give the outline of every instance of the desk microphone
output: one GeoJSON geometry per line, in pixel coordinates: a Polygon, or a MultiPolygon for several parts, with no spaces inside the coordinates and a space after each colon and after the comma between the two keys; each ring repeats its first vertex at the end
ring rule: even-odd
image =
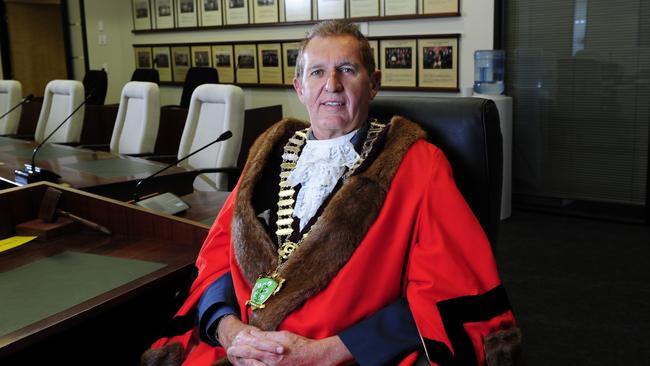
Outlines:
{"type": "Polygon", "coordinates": [[[15,178],[17,183],[24,184],[42,181],[46,181],[57,182],[60,177],[59,175],[51,171],[41,168],[35,166],[35,156],[40,149],[64,124],[82,107],[83,107],[92,96],[94,89],[88,93],[83,101],[41,142],[34,148],[31,159],[31,164],[25,164],[25,168],[21,170],[15,170],[15,178]]]}
{"type": "Polygon", "coordinates": [[[8,115],[17,108],[32,101],[34,97],[34,95],[32,94],[30,94],[24,98],[18,103],[7,111],[7,112],[0,116],[0,120],[1,120],[8,115]]]}
{"type": "MultiPolygon", "coordinates": [[[[152,174],[142,179],[136,184],[133,195],[133,203],[159,211],[163,211],[172,214],[180,212],[183,210],[188,208],[189,206],[176,196],[171,193],[166,193],[162,195],[146,199],[151,200],[162,196],[166,196],[158,200],[161,202],[145,202],[145,200],[140,201],[139,190],[143,183],[170,168],[189,158],[199,152],[218,142],[226,140],[232,137],[232,131],[225,131],[215,140],[207,144],[184,157],[166,166],[152,174]],[[178,209],[173,209],[175,205],[178,209]]],[[[215,168],[196,171],[196,176],[205,172],[231,171],[234,168],[215,168]]]]}

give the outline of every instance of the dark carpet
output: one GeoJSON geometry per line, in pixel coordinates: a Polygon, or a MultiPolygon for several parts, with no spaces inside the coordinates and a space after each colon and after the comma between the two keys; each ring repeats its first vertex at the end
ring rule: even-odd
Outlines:
{"type": "Polygon", "coordinates": [[[495,253],[500,273],[524,336],[524,365],[650,365],[650,267],[650,226],[619,223],[514,210],[512,217],[502,222],[498,244],[495,253]]]}

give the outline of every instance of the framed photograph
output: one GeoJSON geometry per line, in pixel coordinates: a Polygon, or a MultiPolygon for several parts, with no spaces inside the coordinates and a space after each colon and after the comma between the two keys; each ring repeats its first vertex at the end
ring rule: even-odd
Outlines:
{"type": "Polygon", "coordinates": [[[199,26],[219,26],[223,24],[222,17],[222,11],[221,0],[199,0],[200,5],[199,10],[200,17],[199,18],[200,22],[199,26]]]}
{"type": "Polygon", "coordinates": [[[388,16],[397,15],[404,15],[417,14],[417,0],[384,0],[384,15],[388,16]]]}
{"type": "Polygon", "coordinates": [[[135,68],[153,68],[152,57],[152,49],[149,47],[134,47],[135,57],[135,68]]]}
{"type": "Polygon", "coordinates": [[[220,83],[235,83],[234,61],[233,54],[233,49],[232,45],[216,45],[211,47],[213,58],[213,67],[217,69],[220,83]]]}
{"type": "Polygon", "coordinates": [[[158,70],[159,76],[161,82],[172,82],[172,77],[171,64],[169,47],[155,47],[152,49],[153,55],[153,65],[154,69],[158,70]]]}
{"type": "Polygon", "coordinates": [[[154,0],[154,4],[155,26],[157,29],[161,29],[174,28],[174,9],[172,0],[154,0]]]}
{"type": "Polygon", "coordinates": [[[184,82],[188,70],[190,66],[190,47],[186,46],[182,46],[180,47],[171,47],[172,59],[173,82],[184,82]]]}
{"type": "Polygon", "coordinates": [[[273,43],[269,44],[257,44],[259,67],[259,82],[262,84],[277,84],[279,85],[283,83],[282,62],[282,49],[280,43],[273,43]]]}
{"type": "Polygon", "coordinates": [[[318,0],[317,5],[317,20],[336,19],[345,18],[345,0],[318,0]]]}
{"type": "Polygon", "coordinates": [[[417,39],[419,56],[418,65],[418,86],[432,88],[459,89],[459,83],[458,72],[459,68],[458,51],[458,36],[451,38],[417,39]]]}
{"type": "Polygon", "coordinates": [[[421,14],[459,14],[459,0],[421,0],[422,1],[421,14]]]}
{"type": "Polygon", "coordinates": [[[283,0],[284,21],[287,22],[308,21],[312,20],[312,0],[283,0]]]}
{"type": "Polygon", "coordinates": [[[258,82],[257,64],[256,55],[256,44],[239,44],[234,46],[236,66],[236,82],[243,84],[257,84],[258,82]]]}
{"type": "Polygon", "coordinates": [[[348,5],[348,13],[350,18],[367,17],[376,17],[380,15],[380,0],[349,0],[348,5]]]}
{"type": "Polygon", "coordinates": [[[248,0],[225,0],[224,2],[226,15],[225,18],[227,25],[242,24],[248,24],[249,22],[248,0]]]}
{"type": "Polygon", "coordinates": [[[415,39],[406,39],[404,40],[380,40],[380,53],[382,76],[382,86],[408,87],[416,87],[416,60],[417,52],[415,39]]]}
{"type": "Polygon", "coordinates": [[[264,23],[277,23],[279,20],[278,0],[253,0],[253,19],[255,24],[264,23]]]}
{"type": "Polygon", "coordinates": [[[210,46],[191,46],[192,66],[195,67],[212,67],[211,61],[212,59],[211,54],[211,50],[210,46]]]}
{"type": "Polygon", "coordinates": [[[293,79],[295,74],[295,70],[301,42],[290,42],[288,43],[282,43],[282,54],[284,81],[284,85],[293,85],[293,79]]]}
{"type": "Polygon", "coordinates": [[[149,0],[132,0],[133,20],[134,29],[137,30],[152,29],[150,8],[149,0]]]}
{"type": "Polygon", "coordinates": [[[176,0],[177,27],[197,27],[198,23],[198,13],[196,5],[196,0],[176,0]]]}
{"type": "Polygon", "coordinates": [[[379,50],[379,44],[378,40],[371,40],[367,41],[369,42],[374,59],[375,63],[376,69],[381,69],[380,67],[379,50]]]}

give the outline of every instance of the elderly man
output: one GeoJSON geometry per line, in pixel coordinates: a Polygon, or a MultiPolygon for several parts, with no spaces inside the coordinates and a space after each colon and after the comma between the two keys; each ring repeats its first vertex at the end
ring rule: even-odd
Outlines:
{"type": "Polygon", "coordinates": [[[355,25],[340,21],[329,21],[315,25],[304,42],[297,62],[294,88],[309,114],[310,124],[287,118],[266,131],[254,144],[239,183],[220,212],[197,259],[198,276],[178,317],[196,316],[196,327],[180,335],[159,340],[143,357],[144,365],[163,360],[191,365],[210,364],[216,361],[238,365],[263,365],[412,364],[427,357],[431,364],[450,365],[508,364],[518,349],[519,335],[504,292],[498,278],[489,244],[479,225],[454,184],[448,162],[440,150],[425,141],[425,132],[415,124],[395,116],[387,125],[368,118],[368,106],[379,90],[381,74],[377,71],[368,42],[355,25]]]}

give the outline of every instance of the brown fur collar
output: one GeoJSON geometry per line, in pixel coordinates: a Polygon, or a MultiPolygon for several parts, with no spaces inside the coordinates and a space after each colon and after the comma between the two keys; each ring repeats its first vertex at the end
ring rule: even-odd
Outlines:
{"type": "MultiPolygon", "coordinates": [[[[418,125],[403,118],[397,116],[392,118],[382,149],[375,159],[365,170],[354,175],[336,192],[302,244],[289,259],[280,274],[286,281],[281,290],[267,301],[265,308],[253,311],[250,323],[265,330],[274,330],[285,317],[309,298],[323,289],[349,259],[378,215],[392,180],[406,152],[415,141],[425,137],[425,133],[418,125]],[[359,205],[360,201],[368,204],[359,205]]],[[[277,263],[277,245],[256,217],[252,203],[254,188],[275,145],[283,142],[282,137],[295,131],[307,127],[306,123],[293,119],[284,119],[260,136],[252,148],[240,183],[233,216],[232,231],[235,255],[242,271],[250,283],[254,283],[258,276],[273,271],[277,263]]]]}

